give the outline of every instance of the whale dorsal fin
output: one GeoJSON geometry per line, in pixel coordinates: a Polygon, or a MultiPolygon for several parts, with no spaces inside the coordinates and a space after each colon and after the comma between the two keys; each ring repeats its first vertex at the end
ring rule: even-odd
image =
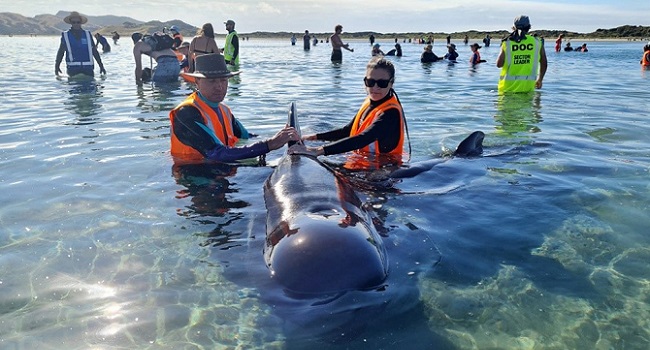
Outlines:
{"type": "MultiPolygon", "coordinates": [[[[292,102],[289,109],[288,118],[287,124],[290,126],[295,128],[298,132],[299,136],[302,136],[299,124],[298,119],[297,111],[295,102],[292,102]]],[[[296,141],[290,141],[287,146],[291,146],[299,142],[296,141]]]]}

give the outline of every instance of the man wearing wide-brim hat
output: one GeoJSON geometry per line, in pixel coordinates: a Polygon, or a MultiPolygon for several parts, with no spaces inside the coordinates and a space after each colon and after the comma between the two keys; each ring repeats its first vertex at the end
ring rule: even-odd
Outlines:
{"type": "Polygon", "coordinates": [[[444,56],[444,59],[446,59],[452,62],[456,62],[459,56],[456,50],[456,46],[454,43],[450,43],[447,45],[448,51],[444,56]]]}
{"type": "Polygon", "coordinates": [[[94,77],[94,61],[97,61],[101,74],[106,74],[103,64],[92,35],[89,31],[81,29],[81,25],[87,23],[88,19],[84,16],[74,10],[62,20],[71,25],[71,29],[62,33],[61,40],[55,63],[55,73],[57,76],[63,72],[59,68],[65,54],[67,72],[68,76],[82,75],[94,77]]]}
{"type": "Polygon", "coordinates": [[[229,78],[240,73],[239,71],[230,72],[223,56],[217,53],[197,56],[195,60],[195,72],[182,74],[196,78],[197,90],[170,112],[171,130],[171,153],[175,161],[181,163],[199,163],[216,161],[230,163],[263,155],[272,150],[280,148],[289,141],[299,141],[300,137],[294,128],[286,126],[269,139],[248,145],[236,147],[237,142],[241,139],[246,139],[257,136],[248,132],[240,122],[234,116],[230,108],[222,103],[227,91],[229,78]]]}

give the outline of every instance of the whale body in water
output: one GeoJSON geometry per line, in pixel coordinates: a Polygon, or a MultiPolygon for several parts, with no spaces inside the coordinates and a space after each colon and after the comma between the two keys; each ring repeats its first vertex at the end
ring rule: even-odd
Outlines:
{"type": "MultiPolygon", "coordinates": [[[[264,185],[264,197],[267,210],[266,226],[267,230],[264,257],[273,278],[289,292],[300,294],[325,294],[376,288],[381,286],[388,274],[388,263],[385,248],[381,237],[377,232],[368,213],[352,187],[332,170],[312,156],[295,154],[285,154],[264,185]]],[[[296,117],[295,104],[292,104],[289,116],[289,124],[299,129],[296,117]]]]}

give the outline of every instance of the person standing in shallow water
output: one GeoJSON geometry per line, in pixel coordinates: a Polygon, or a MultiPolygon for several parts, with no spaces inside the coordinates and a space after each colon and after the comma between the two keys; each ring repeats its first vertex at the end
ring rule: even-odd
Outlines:
{"type": "Polygon", "coordinates": [[[641,65],[646,68],[650,67],[650,42],[649,42],[644,46],[643,50],[644,52],[642,58],[640,62],[641,65]]]}
{"type": "Polygon", "coordinates": [[[227,64],[238,67],[240,63],[240,55],[239,38],[237,33],[235,30],[235,22],[232,20],[228,20],[224,23],[228,34],[225,41],[224,48],[220,51],[222,51],[227,64]]]}
{"type": "Polygon", "coordinates": [[[211,23],[205,23],[192,40],[189,46],[189,53],[188,58],[189,70],[191,73],[194,69],[194,60],[196,56],[204,54],[215,53],[219,53],[220,51],[217,44],[215,40],[214,30],[211,23]]]}
{"type": "Polygon", "coordinates": [[[311,37],[308,30],[305,30],[305,33],[303,37],[303,47],[306,51],[310,50],[311,41],[311,37]]]}
{"type": "Polygon", "coordinates": [[[61,74],[60,65],[65,54],[67,71],[68,76],[80,75],[94,76],[94,61],[97,61],[100,70],[100,74],[106,74],[101,58],[94,42],[91,32],[82,29],[81,25],[87,23],[87,18],[74,10],[69,15],[65,17],[63,21],[71,25],[71,27],[68,31],[62,32],[60,44],[57,54],[55,64],[55,76],[61,74]]]}
{"type": "Polygon", "coordinates": [[[97,33],[96,32],[95,37],[97,41],[97,45],[101,44],[102,46],[102,52],[105,53],[110,52],[111,50],[110,44],[108,42],[106,38],[99,33],[97,33]]]}
{"type": "Polygon", "coordinates": [[[179,61],[174,51],[170,48],[157,50],[148,43],[142,40],[144,36],[140,33],[133,33],[131,37],[134,44],[133,51],[135,66],[135,79],[138,86],[142,85],[146,81],[150,80],[157,83],[168,83],[177,81],[180,71],[180,66],[179,61]],[[145,55],[156,61],[156,67],[152,69],[142,67],[142,55],[145,55]]]}
{"type": "Polygon", "coordinates": [[[470,57],[470,65],[474,65],[485,62],[485,60],[481,59],[480,53],[478,50],[482,47],[477,43],[473,43],[470,47],[472,54],[470,57]]]}
{"type": "Polygon", "coordinates": [[[513,31],[501,44],[501,50],[496,63],[497,67],[501,68],[500,79],[498,85],[498,89],[499,93],[510,92],[529,92],[542,88],[542,84],[547,68],[547,57],[543,46],[538,39],[531,35],[527,35],[531,27],[530,21],[528,16],[522,15],[515,18],[514,22],[513,31]]]}
{"type": "Polygon", "coordinates": [[[334,34],[330,38],[330,40],[332,47],[331,62],[342,62],[342,52],[341,47],[351,52],[354,52],[354,49],[349,48],[349,44],[344,44],[340,36],[343,28],[340,24],[335,26],[335,30],[334,34]]]}
{"type": "Polygon", "coordinates": [[[432,46],[431,44],[427,44],[424,48],[424,50],[421,55],[420,59],[421,63],[431,63],[440,60],[440,58],[436,54],[432,52],[432,46]]]}
{"type": "Polygon", "coordinates": [[[562,40],[564,36],[564,34],[559,34],[559,35],[555,42],[555,52],[560,52],[562,43],[562,40]]]}
{"type": "Polygon", "coordinates": [[[117,44],[118,40],[119,40],[120,36],[118,32],[114,31],[115,32],[110,32],[113,34],[112,38],[114,42],[114,44],[117,44]]]}

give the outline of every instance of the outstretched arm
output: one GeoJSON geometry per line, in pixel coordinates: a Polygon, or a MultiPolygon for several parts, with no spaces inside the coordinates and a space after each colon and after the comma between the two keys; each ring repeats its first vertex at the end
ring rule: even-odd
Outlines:
{"type": "Polygon", "coordinates": [[[540,52],[540,70],[535,84],[537,89],[541,89],[543,85],[543,79],[547,70],[547,59],[545,51],[543,47],[541,47],[540,52]]]}
{"type": "Polygon", "coordinates": [[[57,76],[62,73],[61,68],[60,70],[60,65],[63,59],[64,54],[66,50],[66,47],[63,41],[63,39],[61,39],[60,47],[59,47],[56,58],[55,65],[55,75],[57,75],[57,76]]]}
{"type": "Polygon", "coordinates": [[[97,43],[92,39],[91,38],[92,44],[92,53],[94,58],[97,62],[100,69],[100,74],[106,74],[106,70],[105,69],[99,53],[97,49],[97,43]]]}
{"type": "Polygon", "coordinates": [[[142,54],[142,42],[137,42],[139,43],[136,43],[133,49],[133,53],[135,61],[135,76],[136,84],[141,85],[142,83],[142,64],[141,60],[142,54]]]}

